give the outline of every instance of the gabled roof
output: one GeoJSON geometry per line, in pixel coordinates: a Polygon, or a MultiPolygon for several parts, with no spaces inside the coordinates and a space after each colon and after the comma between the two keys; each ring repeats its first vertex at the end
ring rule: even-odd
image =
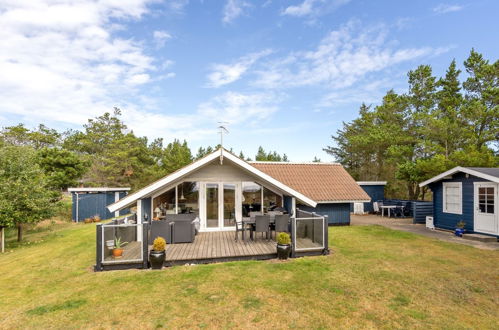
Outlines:
{"type": "Polygon", "coordinates": [[[441,180],[448,176],[452,175],[459,172],[465,173],[481,178],[494,182],[499,183],[499,168],[491,168],[469,167],[461,167],[459,166],[452,169],[442,173],[434,177],[419,184],[420,188],[434,182],[441,180]]]}
{"type": "Polygon", "coordinates": [[[217,149],[216,151],[186,166],[143,188],[108,206],[109,212],[114,212],[130,205],[140,199],[149,196],[158,190],[180,179],[190,173],[204,166],[221,157],[230,161],[236,165],[250,172],[264,181],[295,197],[307,205],[315,207],[317,203],[312,199],[306,196],[274,178],[254,167],[247,162],[241,159],[237,156],[224,149],[217,149]]]}
{"type": "Polygon", "coordinates": [[[371,199],[367,193],[361,188],[344,168],[340,164],[334,163],[300,163],[278,162],[250,162],[250,164],[267,174],[320,203],[369,202],[371,199]]]}

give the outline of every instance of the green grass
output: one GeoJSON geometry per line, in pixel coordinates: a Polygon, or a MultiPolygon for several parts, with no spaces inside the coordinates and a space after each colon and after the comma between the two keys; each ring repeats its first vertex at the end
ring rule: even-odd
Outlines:
{"type": "Polygon", "coordinates": [[[27,238],[38,242],[7,249],[13,251],[0,256],[0,312],[1,328],[175,328],[331,328],[445,328],[449,329],[472,328],[499,328],[499,255],[497,251],[480,250],[467,246],[443,242],[378,226],[338,227],[330,228],[330,237],[333,253],[328,256],[300,258],[285,262],[273,261],[254,261],[174,267],[160,271],[134,270],[93,273],[95,225],[66,224],[27,234],[27,238]]]}

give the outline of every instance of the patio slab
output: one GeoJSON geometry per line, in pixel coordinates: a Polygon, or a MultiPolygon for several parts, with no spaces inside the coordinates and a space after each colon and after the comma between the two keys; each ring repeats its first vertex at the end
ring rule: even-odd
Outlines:
{"type": "Polygon", "coordinates": [[[459,237],[454,236],[451,232],[439,230],[431,230],[426,228],[424,224],[412,224],[412,218],[392,218],[382,217],[375,215],[355,215],[351,214],[351,225],[380,225],[391,229],[404,231],[422,235],[444,241],[461,244],[472,246],[480,249],[491,250],[499,250],[499,244],[497,241],[493,242],[484,242],[464,239],[459,237]]]}

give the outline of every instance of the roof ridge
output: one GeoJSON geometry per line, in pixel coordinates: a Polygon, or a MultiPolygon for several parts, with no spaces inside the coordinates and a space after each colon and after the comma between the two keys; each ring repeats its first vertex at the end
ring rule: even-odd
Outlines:
{"type": "Polygon", "coordinates": [[[341,164],[336,162],[293,162],[265,161],[248,161],[248,163],[253,164],[270,164],[289,165],[334,165],[341,166],[341,164]]]}

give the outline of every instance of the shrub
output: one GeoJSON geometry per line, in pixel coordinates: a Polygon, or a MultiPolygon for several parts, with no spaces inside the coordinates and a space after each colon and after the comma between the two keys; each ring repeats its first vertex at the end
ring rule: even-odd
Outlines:
{"type": "Polygon", "coordinates": [[[101,220],[100,216],[98,215],[94,215],[93,218],[93,222],[100,222],[101,220]]]}
{"type": "Polygon", "coordinates": [[[463,229],[464,229],[466,223],[462,220],[460,221],[456,224],[456,228],[463,229]]]}
{"type": "Polygon", "coordinates": [[[91,218],[85,218],[84,221],[85,224],[92,223],[93,221],[93,219],[91,218]]]}
{"type": "Polygon", "coordinates": [[[278,234],[277,239],[278,244],[283,245],[287,245],[291,243],[291,239],[289,234],[284,232],[282,232],[278,234]]]}
{"type": "Polygon", "coordinates": [[[164,251],[166,247],[166,243],[165,239],[161,237],[158,237],[154,240],[153,245],[153,250],[158,251],[164,251]]]}
{"type": "Polygon", "coordinates": [[[119,238],[115,238],[114,245],[115,245],[114,248],[117,249],[122,249],[124,245],[128,244],[128,242],[123,242],[121,241],[121,237],[117,237],[119,238]]]}

